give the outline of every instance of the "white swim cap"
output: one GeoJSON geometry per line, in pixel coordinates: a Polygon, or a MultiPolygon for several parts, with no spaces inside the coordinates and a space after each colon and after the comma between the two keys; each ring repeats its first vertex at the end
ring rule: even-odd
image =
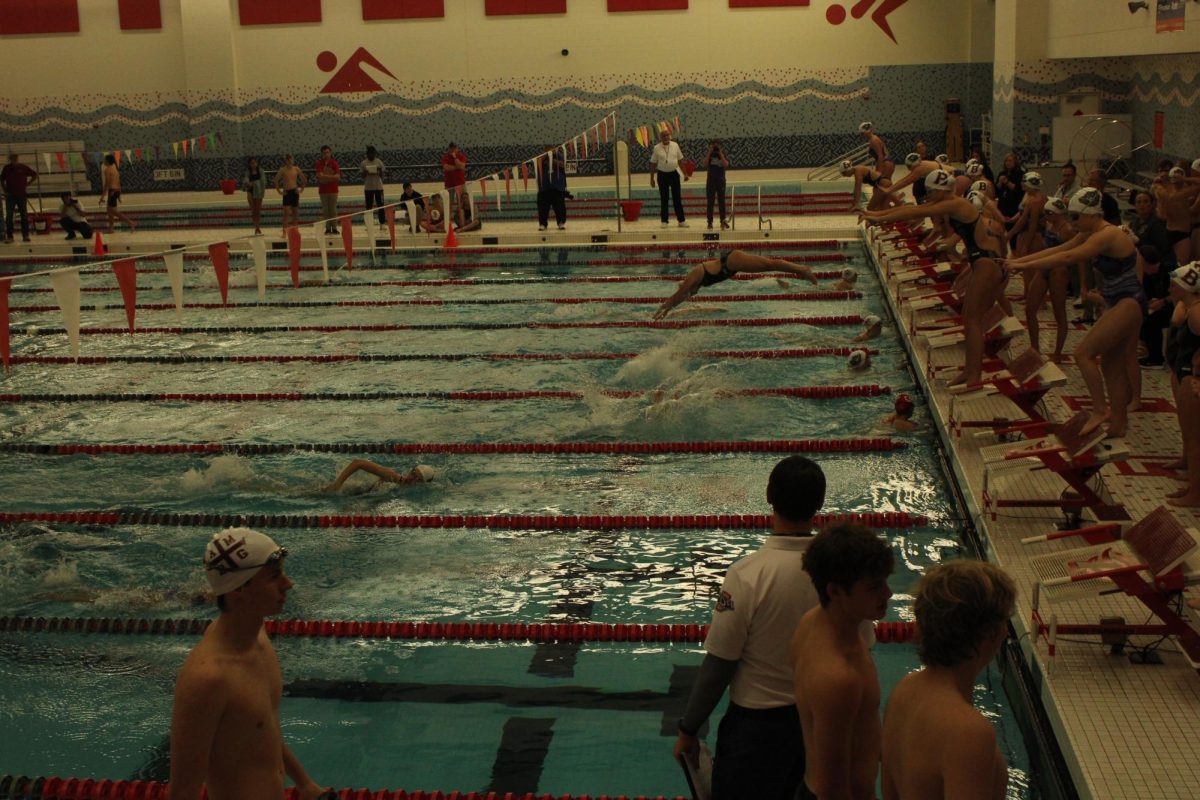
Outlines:
{"type": "Polygon", "coordinates": [[[948,155],[943,153],[944,154],[939,154],[935,157],[935,161],[941,164],[946,165],[950,164],[950,159],[948,155]]]}
{"type": "Polygon", "coordinates": [[[868,329],[882,324],[882,320],[878,315],[870,314],[863,318],[864,327],[868,329]]]}
{"type": "Polygon", "coordinates": [[[965,166],[969,166],[973,164],[981,164],[980,160],[976,158],[972,157],[965,162],[965,166]]]}
{"type": "Polygon", "coordinates": [[[991,187],[990,183],[986,179],[982,179],[974,182],[970,187],[970,191],[982,194],[986,197],[989,196],[989,191],[991,187]]]}
{"type": "Polygon", "coordinates": [[[1171,169],[1168,173],[1168,178],[1172,180],[1178,179],[1182,179],[1186,177],[1186,173],[1183,168],[1176,166],[1171,169]]]}
{"type": "Polygon", "coordinates": [[[1062,215],[1067,213],[1068,209],[1067,205],[1060,197],[1050,197],[1044,205],[1043,212],[1046,215],[1062,215]]]}
{"type": "Polygon", "coordinates": [[[976,161],[966,165],[964,172],[969,177],[975,178],[983,174],[983,165],[976,161]]]}
{"type": "Polygon", "coordinates": [[[1031,187],[1035,189],[1041,189],[1043,185],[1043,180],[1041,174],[1035,171],[1030,171],[1025,173],[1021,181],[1023,185],[1031,187]]]}
{"type": "Polygon", "coordinates": [[[414,470],[423,482],[428,482],[433,481],[436,476],[436,471],[432,466],[422,464],[415,467],[414,470]]]}
{"type": "Polygon", "coordinates": [[[843,176],[850,174],[854,171],[854,166],[852,162],[848,160],[842,160],[840,170],[843,176]]]}
{"type": "Polygon", "coordinates": [[[848,281],[853,282],[858,279],[858,274],[855,269],[849,267],[842,269],[841,275],[842,279],[848,281]]]}
{"type": "Polygon", "coordinates": [[[1100,191],[1092,187],[1086,187],[1079,190],[1072,195],[1068,203],[1068,210],[1073,213],[1098,215],[1102,214],[1102,195],[1100,191]]]}
{"type": "Polygon", "coordinates": [[[873,130],[873,124],[869,121],[863,121],[858,127],[859,133],[865,133],[869,132],[873,130]]]}
{"type": "Polygon", "coordinates": [[[1195,172],[1200,172],[1200,158],[1198,158],[1193,161],[1191,165],[1191,169],[1195,172]]]}
{"type": "Polygon", "coordinates": [[[955,180],[952,174],[943,170],[936,170],[929,173],[925,178],[924,184],[927,191],[953,191],[955,187],[955,180]]]}
{"type": "Polygon", "coordinates": [[[242,527],[225,529],[214,534],[205,549],[204,562],[205,576],[214,595],[219,596],[237,589],[253,578],[261,567],[281,561],[287,554],[287,549],[279,546],[266,535],[248,528],[242,527]]]}
{"type": "Polygon", "coordinates": [[[870,357],[868,351],[861,349],[856,349],[850,353],[847,362],[848,368],[856,370],[866,368],[870,363],[870,357]]]}
{"type": "Polygon", "coordinates": [[[978,211],[983,211],[986,206],[989,199],[986,195],[978,191],[971,191],[967,196],[967,198],[978,211]]]}
{"type": "Polygon", "coordinates": [[[1171,273],[1172,284],[1177,285],[1186,292],[1195,293],[1200,293],[1200,261],[1194,261],[1178,268],[1171,273]]]}
{"type": "Polygon", "coordinates": [[[922,160],[920,155],[915,152],[911,152],[905,158],[905,164],[910,169],[922,160]]]}

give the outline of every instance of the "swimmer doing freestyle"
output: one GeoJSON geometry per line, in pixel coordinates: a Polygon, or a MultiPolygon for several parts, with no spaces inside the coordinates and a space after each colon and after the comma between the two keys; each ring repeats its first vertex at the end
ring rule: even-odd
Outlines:
{"type": "Polygon", "coordinates": [[[725,281],[739,272],[755,272],[784,271],[804,278],[815,285],[819,284],[809,267],[793,263],[785,260],[752,255],[739,249],[721,253],[720,257],[704,261],[697,265],[685,276],[676,292],[661,304],[653,316],[653,320],[661,320],[676,306],[695,294],[699,289],[725,281]]]}

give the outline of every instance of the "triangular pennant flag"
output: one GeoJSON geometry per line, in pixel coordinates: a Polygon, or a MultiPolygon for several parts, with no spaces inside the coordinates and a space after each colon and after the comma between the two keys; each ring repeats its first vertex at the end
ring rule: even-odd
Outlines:
{"type": "Polygon", "coordinates": [[[135,154],[135,159],[140,160],[144,160],[143,153],[143,148],[136,148],[134,152],[135,154]]]}
{"type": "Polygon", "coordinates": [[[133,333],[136,313],[136,276],[135,259],[128,258],[114,262],[111,266],[117,280],[124,304],[130,332],[133,333]]]}
{"type": "Polygon", "coordinates": [[[180,250],[170,250],[163,255],[164,262],[168,275],[178,319],[182,321],[183,303],[183,260],[184,252],[180,250]]]}
{"type": "Polygon", "coordinates": [[[208,147],[210,150],[214,150],[218,149],[218,144],[213,134],[207,134],[208,143],[208,147]]]}
{"type": "Polygon", "coordinates": [[[265,300],[266,294],[267,263],[266,240],[261,235],[250,238],[250,244],[253,256],[259,300],[265,300]]]}
{"type": "MultiPolygon", "coordinates": [[[[388,206],[385,210],[385,215],[389,231],[391,250],[394,253],[396,249],[396,239],[395,218],[396,206],[388,206]]],[[[415,203],[406,203],[410,219],[415,221],[415,203]]]]}
{"type": "Polygon", "coordinates": [[[301,234],[298,227],[293,226],[288,228],[286,232],[287,236],[289,259],[289,264],[294,288],[299,288],[300,284],[299,276],[299,272],[301,256],[301,234]]]}
{"type": "Polygon", "coordinates": [[[674,124],[675,134],[678,135],[682,133],[682,125],[680,117],[676,116],[674,119],[674,124]]]}
{"type": "Polygon", "coordinates": [[[80,330],[80,281],[79,268],[73,269],[57,270],[50,273],[50,278],[54,293],[64,319],[64,326],[68,335],[72,356],[77,360],[79,356],[80,330]]]}
{"type": "Polygon", "coordinates": [[[506,200],[511,201],[511,181],[512,173],[511,168],[505,168],[504,171],[506,200]]]}
{"type": "Polygon", "coordinates": [[[201,136],[203,137],[199,137],[198,143],[200,152],[206,152],[207,148],[207,142],[206,137],[201,136]]]}
{"type": "Polygon", "coordinates": [[[529,187],[529,177],[528,162],[522,162],[520,165],[520,170],[524,185],[524,189],[527,191],[529,187]]]}
{"type": "Polygon", "coordinates": [[[347,218],[342,220],[341,230],[344,252],[346,260],[346,268],[348,272],[352,272],[353,260],[353,227],[350,223],[350,219],[347,218]]]}
{"type": "Polygon", "coordinates": [[[229,273],[229,242],[223,242],[210,245],[208,249],[215,271],[222,299],[223,304],[228,304],[229,273]]]}
{"type": "Polygon", "coordinates": [[[113,151],[114,161],[115,159],[116,166],[120,166],[122,158],[122,153],[120,149],[113,151]]]}
{"type": "Polygon", "coordinates": [[[173,155],[173,157],[178,158],[179,152],[179,142],[171,142],[171,146],[173,155]]]}
{"type": "MultiPolygon", "coordinates": [[[[582,139],[582,153],[584,159],[588,158],[589,133],[585,133],[582,139]]],[[[592,131],[596,131],[594,125],[592,131]]]]}
{"type": "Polygon", "coordinates": [[[11,280],[0,280],[0,361],[6,373],[10,368],[10,342],[9,319],[9,291],[11,284],[11,280]]]}
{"type": "Polygon", "coordinates": [[[43,155],[45,167],[47,173],[53,172],[51,164],[51,153],[45,152],[43,155]]]}
{"type": "Polygon", "coordinates": [[[132,162],[132,153],[131,149],[125,149],[125,156],[127,162],[132,162]]]}
{"type": "Polygon", "coordinates": [[[189,140],[185,139],[181,141],[182,149],[183,157],[187,157],[189,148],[189,140]]]}
{"type": "Polygon", "coordinates": [[[77,170],[82,169],[81,160],[78,153],[68,152],[66,155],[66,160],[72,170],[77,170]]]}
{"type": "Polygon", "coordinates": [[[320,254],[324,282],[328,283],[329,279],[327,245],[325,237],[325,221],[316,221],[312,226],[320,254]]]}

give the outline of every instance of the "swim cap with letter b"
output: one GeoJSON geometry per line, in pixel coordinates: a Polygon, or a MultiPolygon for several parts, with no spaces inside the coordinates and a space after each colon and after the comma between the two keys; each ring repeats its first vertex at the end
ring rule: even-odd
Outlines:
{"type": "Polygon", "coordinates": [[[974,162],[967,165],[965,169],[965,174],[969,177],[975,178],[983,174],[983,165],[978,162],[974,162]]]}
{"type": "Polygon", "coordinates": [[[1191,293],[1200,293],[1200,261],[1194,261],[1178,268],[1171,273],[1172,283],[1178,286],[1185,291],[1191,293]]]}
{"type": "Polygon", "coordinates": [[[941,164],[946,165],[950,164],[950,159],[948,155],[944,153],[937,155],[934,160],[941,164]]]}
{"type": "Polygon", "coordinates": [[[979,193],[986,197],[989,196],[990,184],[984,178],[971,184],[970,191],[979,193]]]}

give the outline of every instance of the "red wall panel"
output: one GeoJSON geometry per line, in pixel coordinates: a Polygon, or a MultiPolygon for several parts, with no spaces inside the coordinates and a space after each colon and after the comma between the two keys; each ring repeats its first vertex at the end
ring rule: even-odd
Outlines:
{"type": "Polygon", "coordinates": [[[444,0],[362,0],[363,21],[415,18],[444,18],[444,0]]]}
{"type": "Polygon", "coordinates": [[[38,34],[80,32],[80,27],[77,0],[0,0],[0,35],[38,34]]]}
{"type": "Polygon", "coordinates": [[[729,8],[759,8],[763,7],[810,6],[810,0],[729,0],[729,8]]]}
{"type": "Polygon", "coordinates": [[[485,13],[489,16],[512,15],[554,14],[566,13],[566,0],[485,0],[485,13]]]}
{"type": "Polygon", "coordinates": [[[244,26],[322,22],[321,0],[238,0],[240,24],[244,26]]]}
{"type": "Polygon", "coordinates": [[[160,0],[118,0],[118,7],[121,30],[156,30],[162,28],[162,20],[160,0]]]}
{"type": "Polygon", "coordinates": [[[608,0],[608,12],[648,11],[653,10],[688,10],[688,0],[608,0]]]}

